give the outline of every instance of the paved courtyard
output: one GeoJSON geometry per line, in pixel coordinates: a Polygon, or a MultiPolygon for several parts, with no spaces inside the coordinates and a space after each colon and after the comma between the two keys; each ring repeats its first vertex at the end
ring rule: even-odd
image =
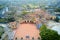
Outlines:
{"type": "Polygon", "coordinates": [[[24,23],[22,24],[18,24],[18,28],[14,30],[15,32],[14,40],[16,39],[20,39],[23,38],[24,40],[27,39],[33,39],[31,38],[37,39],[39,36],[39,31],[36,26],[35,24],[28,23],[24,23]]]}

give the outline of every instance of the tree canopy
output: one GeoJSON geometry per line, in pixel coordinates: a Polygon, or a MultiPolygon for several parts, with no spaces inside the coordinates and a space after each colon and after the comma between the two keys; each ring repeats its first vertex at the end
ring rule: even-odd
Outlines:
{"type": "Polygon", "coordinates": [[[1,5],[0,5],[0,10],[5,6],[1,5]]]}
{"type": "Polygon", "coordinates": [[[60,40],[59,37],[60,39],[60,34],[59,36],[57,32],[53,30],[47,29],[46,25],[42,25],[42,27],[40,29],[40,35],[42,40],[60,40]]]}
{"type": "Polygon", "coordinates": [[[1,37],[4,32],[4,29],[1,25],[0,28],[0,39],[1,37]]]}
{"type": "Polygon", "coordinates": [[[54,18],[54,21],[59,22],[59,20],[60,20],[57,16],[55,20],[54,18]]]}

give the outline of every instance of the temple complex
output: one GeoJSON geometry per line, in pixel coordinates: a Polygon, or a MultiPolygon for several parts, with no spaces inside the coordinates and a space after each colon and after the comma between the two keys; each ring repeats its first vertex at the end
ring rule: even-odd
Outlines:
{"type": "Polygon", "coordinates": [[[30,14],[28,14],[24,16],[23,17],[22,19],[18,19],[18,20],[14,22],[10,22],[9,24],[12,29],[13,29],[14,35],[14,36],[13,40],[21,40],[19,39],[24,40],[40,40],[41,38],[39,35],[40,32],[39,29],[42,23],[44,23],[45,24],[49,19],[50,21],[51,15],[47,13],[49,12],[46,12],[40,9],[35,9],[35,12],[34,12],[30,14]]]}

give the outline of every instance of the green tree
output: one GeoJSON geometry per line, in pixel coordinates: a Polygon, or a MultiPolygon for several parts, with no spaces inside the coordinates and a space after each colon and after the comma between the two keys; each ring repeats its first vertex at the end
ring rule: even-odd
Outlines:
{"type": "Polygon", "coordinates": [[[60,12],[60,8],[55,8],[54,11],[56,12],[60,12]]]}
{"type": "Polygon", "coordinates": [[[43,26],[40,28],[40,35],[42,40],[59,40],[60,37],[59,36],[57,32],[53,30],[47,29],[45,25],[41,25],[43,26]]]}
{"type": "Polygon", "coordinates": [[[10,12],[6,12],[6,13],[5,17],[7,18],[5,18],[7,22],[10,22],[15,21],[16,16],[15,12],[16,13],[14,10],[10,12]]]}
{"type": "Polygon", "coordinates": [[[0,5],[0,10],[4,8],[4,6],[2,5],[0,5]]]}
{"type": "Polygon", "coordinates": [[[25,15],[29,13],[30,12],[28,12],[24,10],[23,12],[22,10],[22,15],[25,15]]]}
{"type": "Polygon", "coordinates": [[[43,24],[40,28],[40,31],[43,31],[46,30],[46,25],[43,24]],[[44,29],[45,30],[43,30],[43,29],[44,29]]]}
{"type": "Polygon", "coordinates": [[[0,23],[2,23],[6,22],[6,19],[4,18],[0,18],[0,23]]]}
{"type": "Polygon", "coordinates": [[[1,37],[4,32],[4,29],[1,25],[0,28],[0,39],[1,37]]]}
{"type": "Polygon", "coordinates": [[[54,21],[59,22],[59,18],[57,16],[55,20],[54,18],[54,21]]]}

